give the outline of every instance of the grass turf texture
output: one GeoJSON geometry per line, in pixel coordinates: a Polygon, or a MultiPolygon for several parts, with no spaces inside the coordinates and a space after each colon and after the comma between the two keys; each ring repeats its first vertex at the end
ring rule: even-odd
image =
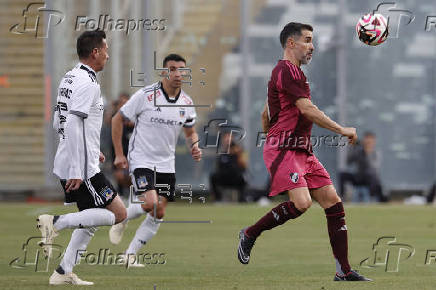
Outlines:
{"type": "MultiPolygon", "coordinates": [[[[293,289],[435,289],[436,262],[425,265],[426,250],[436,250],[436,233],[435,208],[423,206],[346,206],[349,235],[350,262],[354,268],[376,281],[370,283],[332,282],[335,269],[328,239],[325,217],[322,208],[314,206],[299,219],[293,220],[271,231],[264,232],[255,245],[249,265],[240,265],[236,256],[238,232],[242,227],[253,223],[271,207],[261,208],[254,205],[229,205],[195,204],[191,205],[180,203],[168,206],[166,220],[212,220],[212,224],[162,224],[158,233],[140,252],[145,253],[165,253],[166,265],[148,265],[144,268],[127,269],[114,265],[78,265],[74,271],[82,279],[95,282],[94,289],[293,289]],[[359,262],[372,255],[372,246],[381,236],[396,236],[397,242],[412,245],[416,251],[413,257],[400,262],[398,272],[385,272],[383,267],[361,268],[359,262]]],[[[48,277],[59,262],[52,263],[48,272],[35,272],[34,266],[28,266],[23,269],[11,268],[8,263],[14,258],[23,256],[22,244],[31,236],[38,236],[35,219],[41,213],[62,214],[76,209],[55,204],[46,205],[3,203],[0,207],[0,230],[1,234],[0,265],[0,289],[48,289],[48,277]]],[[[97,254],[99,248],[110,248],[111,253],[120,253],[125,250],[143,218],[131,220],[120,245],[112,246],[108,239],[108,227],[99,228],[87,249],[97,254]]],[[[66,247],[72,230],[64,230],[54,242],[66,247]]],[[[55,286],[59,288],[71,288],[71,286],[55,286]]]]}

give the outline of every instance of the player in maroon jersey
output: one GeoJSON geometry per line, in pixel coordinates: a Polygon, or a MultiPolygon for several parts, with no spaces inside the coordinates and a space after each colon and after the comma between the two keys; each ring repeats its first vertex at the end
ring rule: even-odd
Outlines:
{"type": "Polygon", "coordinates": [[[256,240],[263,231],[269,230],[301,215],[312,205],[312,199],[317,201],[325,211],[330,241],[336,264],[336,270],[335,281],[371,281],[351,269],[348,260],[348,252],[347,229],[343,205],[340,198],[337,194],[328,173],[313,153],[310,140],[312,125],[314,123],[335,133],[348,137],[349,143],[354,144],[357,139],[356,129],[351,127],[343,127],[332,120],[314,105],[311,101],[309,85],[300,66],[310,62],[314,48],[312,41],[312,34],[313,28],[309,25],[291,22],[284,27],[280,35],[280,40],[285,54],[273,70],[268,86],[268,97],[262,117],[263,130],[268,132],[264,148],[263,155],[266,166],[271,176],[270,197],[286,192],[289,197],[289,201],[281,203],[270,211],[253,225],[240,231],[240,240],[238,250],[238,258],[242,264],[248,264],[251,250],[256,240]]]}

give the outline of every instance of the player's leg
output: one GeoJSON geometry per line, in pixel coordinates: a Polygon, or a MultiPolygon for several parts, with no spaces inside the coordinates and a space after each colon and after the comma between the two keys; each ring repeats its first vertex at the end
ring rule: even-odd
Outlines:
{"type": "Polygon", "coordinates": [[[115,244],[119,244],[121,241],[129,220],[138,218],[143,215],[153,210],[154,205],[158,203],[157,195],[155,190],[149,190],[142,194],[138,197],[139,201],[137,202],[131,202],[127,209],[126,208],[127,213],[127,217],[123,222],[116,224],[112,226],[109,232],[109,238],[111,243],[115,244]]]}
{"type": "Polygon", "coordinates": [[[49,284],[53,285],[57,285],[74,283],[80,285],[93,285],[93,282],[84,281],[80,279],[72,272],[73,268],[79,261],[80,257],[79,253],[86,250],[87,246],[94,235],[97,228],[87,228],[83,229],[75,229],[72,234],[71,238],[61,262],[58,268],[54,271],[49,280],[49,284]]]}
{"type": "Polygon", "coordinates": [[[336,262],[336,272],[342,275],[349,272],[351,269],[348,259],[348,247],[347,228],[345,220],[345,212],[341,200],[337,194],[333,185],[327,185],[320,188],[312,189],[311,192],[313,199],[317,201],[324,210],[326,215],[328,231],[330,242],[336,262]]]}
{"type": "Polygon", "coordinates": [[[54,239],[58,234],[58,232],[66,228],[84,228],[108,225],[112,225],[116,222],[122,221],[126,216],[126,209],[114,190],[112,186],[102,173],[98,173],[90,179],[82,183],[78,190],[67,193],[65,191],[65,180],[61,181],[66,197],[66,202],[76,202],[79,209],[79,212],[65,214],[56,216],[44,214],[39,216],[37,220],[38,224],[37,226],[40,230],[43,238],[41,242],[45,255],[50,255],[51,250],[51,246],[43,246],[52,244],[54,239]],[[103,208],[108,206],[109,209],[103,208]]]}
{"type": "Polygon", "coordinates": [[[283,224],[290,219],[298,218],[301,215],[310,207],[312,203],[309,191],[307,187],[300,187],[287,191],[289,196],[289,201],[280,204],[271,210],[253,225],[240,231],[240,242],[238,248],[238,259],[243,264],[248,264],[249,262],[251,250],[257,238],[263,231],[268,230],[283,224]]]}
{"type": "Polygon", "coordinates": [[[306,176],[306,180],[309,187],[311,195],[321,206],[325,211],[330,242],[335,259],[336,265],[336,274],[334,280],[337,281],[370,281],[370,280],[360,275],[351,269],[348,259],[348,232],[345,220],[345,211],[341,199],[338,195],[332,183],[329,175],[321,163],[317,160],[315,156],[311,156],[310,163],[311,161],[310,171],[306,176]]]}
{"type": "Polygon", "coordinates": [[[138,198],[140,202],[132,202],[132,196],[129,196],[129,201],[130,203],[127,209],[127,218],[121,223],[112,226],[109,232],[109,238],[112,244],[118,244],[121,242],[123,234],[127,226],[128,221],[132,219],[138,218],[148,212],[152,211],[155,206],[158,202],[158,199],[156,191],[154,187],[154,183],[155,175],[154,171],[147,168],[136,168],[131,175],[132,183],[131,189],[136,193],[134,194],[139,194],[138,198]]]}
{"type": "MultiPolygon", "coordinates": [[[[86,250],[88,244],[93,236],[96,229],[89,225],[95,224],[99,217],[95,215],[105,215],[109,213],[110,219],[105,220],[107,224],[105,224],[101,218],[98,225],[108,225],[122,221],[126,216],[126,210],[123,203],[113,188],[109,181],[105,178],[103,174],[100,173],[83,183],[86,185],[73,192],[69,199],[75,201],[80,211],[77,213],[54,217],[52,227],[56,229],[58,228],[68,228],[78,223],[80,227],[86,227],[74,230],[64,256],[59,266],[54,272],[50,278],[49,283],[57,285],[64,284],[93,285],[92,282],[83,281],[76,276],[72,271],[77,262],[79,250],[86,250]]],[[[60,183],[64,185],[65,181],[60,183]]]]}
{"type": "MultiPolygon", "coordinates": [[[[125,207],[123,203],[108,180],[104,176],[102,173],[98,173],[90,179],[83,182],[78,190],[75,192],[77,205],[80,211],[78,212],[55,216],[45,215],[40,216],[38,225],[45,237],[44,232],[54,231],[55,233],[66,228],[83,228],[110,225],[123,221],[127,215],[125,207]]],[[[61,184],[65,187],[65,180],[61,184]]]]}
{"type": "Polygon", "coordinates": [[[307,187],[300,187],[288,191],[289,201],[284,202],[280,204],[271,210],[253,225],[247,228],[245,232],[248,237],[255,239],[265,230],[269,230],[275,227],[283,224],[290,219],[294,219],[298,217],[303,213],[310,207],[312,203],[309,191],[307,187]]]}
{"type": "Polygon", "coordinates": [[[169,187],[165,190],[158,190],[158,203],[152,203],[152,210],[148,212],[145,219],[138,228],[133,239],[130,244],[126,252],[130,266],[141,266],[133,260],[140,249],[156,235],[164,217],[167,205],[169,201],[174,201],[175,183],[175,174],[169,173],[156,173],[156,183],[167,186],[169,187]]]}
{"type": "Polygon", "coordinates": [[[159,202],[156,208],[148,213],[146,217],[140,225],[137,230],[134,237],[126,251],[127,256],[135,256],[141,248],[155,236],[159,228],[161,223],[162,223],[168,201],[165,197],[159,196],[159,202]]]}

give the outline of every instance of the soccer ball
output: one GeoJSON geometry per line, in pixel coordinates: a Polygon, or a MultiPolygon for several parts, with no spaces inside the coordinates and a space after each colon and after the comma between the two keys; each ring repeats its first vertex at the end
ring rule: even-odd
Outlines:
{"type": "Polygon", "coordinates": [[[378,45],[382,43],[387,39],[388,35],[388,31],[387,20],[383,15],[379,14],[366,14],[360,18],[356,26],[356,30],[359,40],[368,45],[374,46],[378,45]]]}

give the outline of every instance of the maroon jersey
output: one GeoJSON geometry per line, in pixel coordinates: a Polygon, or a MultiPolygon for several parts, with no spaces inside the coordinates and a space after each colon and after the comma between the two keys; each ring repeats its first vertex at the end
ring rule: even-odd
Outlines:
{"type": "Polygon", "coordinates": [[[311,99],[309,86],[302,70],[297,66],[286,60],[280,60],[272,72],[270,80],[268,84],[268,111],[270,123],[270,127],[267,137],[267,143],[280,149],[292,150],[301,149],[306,151],[311,154],[312,152],[312,146],[310,138],[313,123],[302,115],[294,103],[300,98],[306,98],[311,99]]]}

